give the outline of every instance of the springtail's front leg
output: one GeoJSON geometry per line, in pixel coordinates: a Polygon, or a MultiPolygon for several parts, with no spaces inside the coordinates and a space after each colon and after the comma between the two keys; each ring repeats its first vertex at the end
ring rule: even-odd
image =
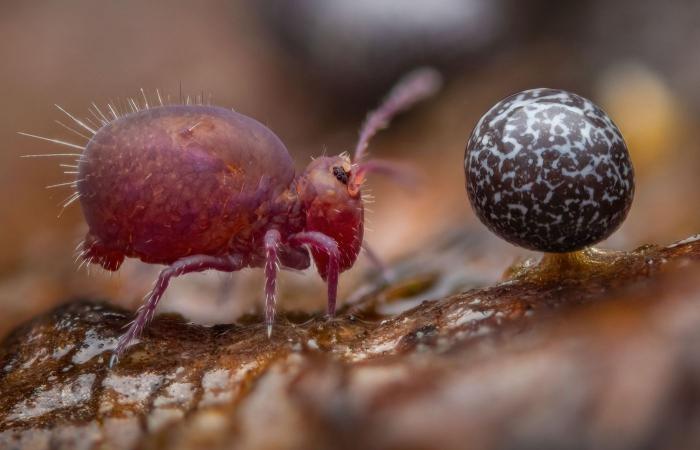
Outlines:
{"type": "Polygon", "coordinates": [[[265,253],[265,275],[266,279],[265,286],[265,316],[268,338],[271,337],[275,313],[276,297],[276,280],[279,269],[278,254],[278,248],[281,237],[278,230],[270,230],[266,232],[264,239],[265,253]]]}
{"type": "Polygon", "coordinates": [[[130,324],[128,329],[119,339],[108,366],[113,367],[126,350],[141,334],[153,317],[157,306],[172,278],[188,273],[205,271],[211,269],[229,272],[241,269],[243,265],[242,258],[237,255],[218,256],[196,255],[179,259],[161,271],[153,289],[146,297],[144,304],[140,307],[135,318],[130,324]]]}
{"type": "Polygon", "coordinates": [[[297,247],[304,245],[308,245],[319,251],[325,252],[328,256],[328,260],[325,281],[327,282],[328,294],[327,314],[331,317],[335,314],[339,273],[339,257],[340,255],[337,242],[332,238],[324,233],[313,231],[307,232],[300,232],[289,237],[288,241],[290,246],[297,247]]]}

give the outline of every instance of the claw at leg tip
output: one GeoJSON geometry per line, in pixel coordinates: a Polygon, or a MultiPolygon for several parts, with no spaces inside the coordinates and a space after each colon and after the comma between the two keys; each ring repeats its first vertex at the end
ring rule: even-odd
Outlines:
{"type": "Polygon", "coordinates": [[[268,339],[270,339],[272,334],[272,325],[273,324],[269,323],[267,325],[267,335],[268,339]]]}
{"type": "Polygon", "coordinates": [[[115,353],[113,353],[110,358],[109,365],[108,363],[108,368],[111,369],[118,363],[119,358],[117,354],[115,353]]]}

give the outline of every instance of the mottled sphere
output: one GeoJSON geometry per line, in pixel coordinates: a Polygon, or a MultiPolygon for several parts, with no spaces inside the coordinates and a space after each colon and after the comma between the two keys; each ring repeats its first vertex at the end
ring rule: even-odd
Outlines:
{"type": "Polygon", "coordinates": [[[484,224],[503,239],[525,248],[547,252],[566,252],[578,250],[603,240],[615,231],[625,219],[634,197],[634,173],[625,142],[619,130],[605,112],[589,100],[567,91],[541,88],[517,93],[497,103],[480,120],[471,134],[465,153],[466,189],[473,209],[484,224]]]}

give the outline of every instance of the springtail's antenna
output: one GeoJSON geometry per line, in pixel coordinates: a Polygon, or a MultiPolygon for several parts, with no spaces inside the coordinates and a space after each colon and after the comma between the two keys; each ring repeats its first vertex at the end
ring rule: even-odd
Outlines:
{"type": "Polygon", "coordinates": [[[349,189],[358,192],[367,172],[371,170],[371,166],[364,168],[362,162],[366,155],[369,142],[379,130],[388,126],[393,117],[399,113],[408,109],[416,103],[433,95],[438,91],[442,84],[442,76],[433,68],[424,67],[413,70],[400,79],[377,109],[369,113],[360,131],[358,141],[354,151],[353,165],[355,165],[349,189]]]}

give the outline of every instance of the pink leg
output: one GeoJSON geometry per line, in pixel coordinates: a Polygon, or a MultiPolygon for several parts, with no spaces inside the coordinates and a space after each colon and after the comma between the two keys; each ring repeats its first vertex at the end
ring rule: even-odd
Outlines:
{"type": "Polygon", "coordinates": [[[328,256],[327,275],[326,280],[328,288],[328,300],[327,311],[328,315],[332,317],[335,313],[339,272],[339,252],[337,242],[332,238],[321,232],[310,231],[298,233],[291,236],[288,241],[290,246],[294,246],[309,245],[317,250],[325,252],[328,256]]]}
{"type": "Polygon", "coordinates": [[[110,367],[117,363],[119,358],[140,334],[153,317],[156,308],[172,277],[176,277],[187,273],[205,271],[211,269],[230,272],[242,268],[243,263],[240,257],[236,255],[223,256],[219,257],[202,255],[195,255],[178,260],[166,268],[162,270],[153,289],[147,296],[145,302],[139,309],[135,318],[131,323],[127,331],[119,339],[110,361],[110,367]]]}
{"type": "Polygon", "coordinates": [[[266,260],[265,265],[265,274],[266,278],[265,289],[265,317],[266,321],[268,338],[271,337],[275,313],[276,295],[276,280],[279,267],[278,264],[278,246],[281,238],[278,230],[268,230],[265,235],[264,240],[266,260]]]}

